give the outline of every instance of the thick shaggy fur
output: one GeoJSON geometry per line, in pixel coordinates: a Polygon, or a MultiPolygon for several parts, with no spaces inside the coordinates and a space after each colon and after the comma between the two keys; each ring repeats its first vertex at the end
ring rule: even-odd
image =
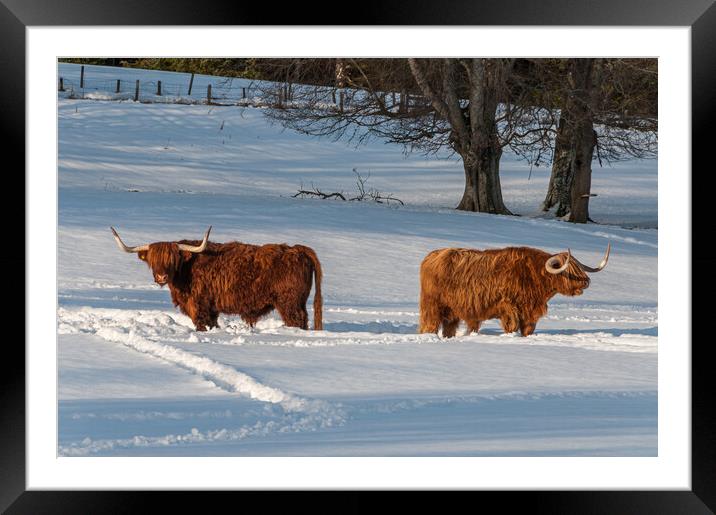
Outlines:
{"type": "Polygon", "coordinates": [[[302,245],[270,244],[260,246],[234,242],[222,244],[210,242],[202,253],[192,253],[178,250],[178,243],[196,246],[202,242],[195,240],[183,240],[179,242],[160,242],[150,244],[148,251],[139,251],[139,258],[146,262],[152,270],[156,282],[168,284],[173,302],[181,311],[192,319],[198,331],[204,331],[208,328],[218,327],[217,320],[220,313],[239,315],[248,324],[253,327],[260,318],[276,309],[287,326],[308,329],[308,316],[306,304],[315,274],[314,317],[314,329],[322,330],[322,299],[321,290],[322,272],[320,263],[313,249],[302,245]]]}
{"type": "MultiPolygon", "coordinates": [[[[572,259],[566,271],[559,274],[550,274],[544,267],[551,254],[537,249],[525,247],[513,247],[496,250],[481,250],[457,248],[438,249],[428,254],[422,262],[420,272],[420,333],[437,333],[441,325],[443,337],[453,337],[461,319],[465,321],[469,332],[477,332],[482,322],[489,319],[499,319],[506,334],[519,330],[523,336],[533,334],[538,320],[547,313],[547,301],[557,293],[570,296],[579,295],[589,286],[590,279],[572,259]]],[[[560,255],[563,264],[567,253],[560,255]]]]}

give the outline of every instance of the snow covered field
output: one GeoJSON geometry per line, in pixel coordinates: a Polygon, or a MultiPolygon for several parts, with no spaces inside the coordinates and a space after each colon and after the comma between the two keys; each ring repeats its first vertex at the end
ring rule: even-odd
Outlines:
{"type": "MultiPolygon", "coordinates": [[[[401,149],[378,141],[356,149],[343,143],[305,137],[268,124],[258,108],[58,99],[59,152],[58,303],[59,454],[69,456],[606,456],[655,456],[657,452],[657,177],[655,161],[631,161],[609,169],[595,166],[590,214],[599,224],[577,226],[542,218],[538,210],[548,182],[548,169],[534,169],[506,154],[501,163],[503,191],[507,207],[524,216],[504,217],[454,211],[464,185],[460,162],[443,157],[403,156],[401,149]],[[324,267],[324,331],[287,329],[275,313],[251,330],[237,317],[220,317],[220,328],[201,334],[171,303],[168,291],[153,284],[149,269],[134,256],[118,251],[108,226],[116,227],[127,245],[199,237],[212,224],[212,241],[283,242],[314,247],[324,267]],[[609,240],[613,246],[609,264],[580,298],[555,297],[533,336],[503,335],[495,320],[486,324],[479,334],[450,339],[417,334],[418,266],[427,251],[448,246],[490,248],[524,244],[556,252],[568,248],[584,263],[597,264],[609,240]],[[291,198],[301,185],[355,192],[354,168],[369,178],[368,186],[402,199],[406,206],[291,198]]],[[[171,82],[180,74],[87,66],[85,76],[146,77],[171,82]]],[[[60,64],[60,76],[79,76],[79,66],[60,64]]]]}

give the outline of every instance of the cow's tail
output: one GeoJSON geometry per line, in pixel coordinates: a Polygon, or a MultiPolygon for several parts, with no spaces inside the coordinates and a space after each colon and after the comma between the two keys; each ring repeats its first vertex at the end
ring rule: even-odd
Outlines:
{"type": "Polygon", "coordinates": [[[321,290],[322,274],[322,270],[320,262],[315,252],[309,247],[303,247],[313,263],[315,281],[314,304],[314,330],[323,330],[322,313],[322,308],[323,306],[321,290]]]}

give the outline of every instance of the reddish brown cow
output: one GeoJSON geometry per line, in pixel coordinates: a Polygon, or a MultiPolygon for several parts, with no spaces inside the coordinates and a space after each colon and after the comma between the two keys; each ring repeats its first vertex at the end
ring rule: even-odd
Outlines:
{"type": "Polygon", "coordinates": [[[570,296],[581,295],[591,282],[586,272],[598,272],[606,266],[611,248],[608,244],[605,256],[598,267],[593,268],[580,263],[569,251],[552,255],[541,250],[525,247],[515,247],[492,250],[481,250],[458,248],[439,249],[428,254],[422,262],[420,272],[420,333],[437,333],[442,324],[442,336],[453,337],[461,319],[465,321],[469,332],[477,332],[482,322],[489,319],[499,319],[506,334],[519,330],[524,337],[534,332],[538,319],[547,313],[547,302],[557,293],[570,296]]]}
{"type": "Polygon", "coordinates": [[[314,330],[322,329],[321,265],[314,251],[303,245],[269,244],[259,246],[237,242],[220,243],[208,242],[210,226],[202,240],[185,240],[170,242],[159,242],[133,247],[126,247],[115,230],[111,228],[120,249],[136,254],[151,268],[156,284],[169,286],[173,303],[194,322],[197,331],[218,326],[217,321],[219,313],[238,315],[252,327],[262,317],[276,308],[286,326],[308,329],[308,316],[306,304],[315,274],[314,317],[314,330]]]}

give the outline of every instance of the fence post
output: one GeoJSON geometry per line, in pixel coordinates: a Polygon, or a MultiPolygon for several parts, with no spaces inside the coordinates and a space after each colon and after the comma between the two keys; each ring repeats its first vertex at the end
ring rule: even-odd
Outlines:
{"type": "Polygon", "coordinates": [[[194,74],[192,71],[191,76],[188,89],[188,94],[190,97],[192,90],[193,82],[194,78],[194,74]]]}
{"type": "Polygon", "coordinates": [[[207,104],[211,104],[212,103],[211,98],[211,91],[212,87],[210,83],[207,87],[207,104]]]}
{"type": "Polygon", "coordinates": [[[116,84],[116,91],[114,92],[119,93],[120,91],[120,79],[117,79],[116,84]]]}
{"type": "Polygon", "coordinates": [[[80,88],[84,88],[84,65],[82,65],[81,68],[80,86],[80,88]]]}
{"type": "Polygon", "coordinates": [[[340,103],[339,106],[340,112],[343,112],[344,110],[344,91],[341,90],[339,94],[340,98],[339,99],[340,103]]]}
{"type": "Polygon", "coordinates": [[[140,82],[137,78],[136,82],[135,91],[134,101],[138,101],[139,99],[139,92],[140,82]]]}
{"type": "Polygon", "coordinates": [[[65,91],[63,81],[63,77],[60,77],[59,80],[59,91],[65,91]]]}
{"type": "Polygon", "coordinates": [[[161,81],[160,79],[157,83],[157,93],[155,93],[159,96],[161,96],[161,81]]]}

